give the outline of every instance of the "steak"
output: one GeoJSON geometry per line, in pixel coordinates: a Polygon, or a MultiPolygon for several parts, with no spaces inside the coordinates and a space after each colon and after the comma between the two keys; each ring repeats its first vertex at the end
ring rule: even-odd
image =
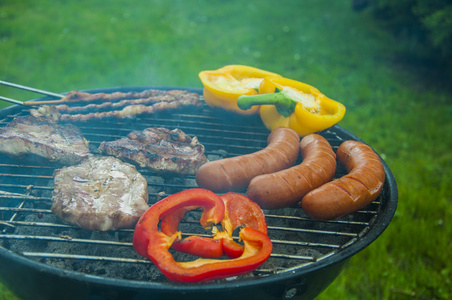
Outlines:
{"type": "Polygon", "coordinates": [[[78,163],[83,159],[93,154],[89,152],[89,144],[78,128],[70,124],[64,125],[60,125],[46,118],[42,118],[29,116],[17,117],[4,127],[0,129],[0,152],[20,160],[24,159],[29,160],[39,158],[40,160],[54,162],[69,165],[78,163]]]}
{"type": "Polygon", "coordinates": [[[195,174],[198,168],[207,161],[204,151],[204,146],[198,142],[197,136],[192,138],[179,129],[170,130],[166,128],[148,128],[142,131],[134,131],[128,134],[127,137],[118,140],[107,142],[102,142],[99,148],[99,152],[117,157],[124,160],[133,162],[141,167],[146,167],[151,169],[157,173],[195,174]]]}
{"type": "Polygon", "coordinates": [[[136,170],[135,166],[125,163],[114,157],[97,157],[93,156],[84,160],[80,164],[55,170],[54,175],[54,190],[52,194],[52,212],[66,222],[73,224],[85,229],[104,231],[134,227],[139,218],[148,208],[148,192],[146,179],[136,170]]]}

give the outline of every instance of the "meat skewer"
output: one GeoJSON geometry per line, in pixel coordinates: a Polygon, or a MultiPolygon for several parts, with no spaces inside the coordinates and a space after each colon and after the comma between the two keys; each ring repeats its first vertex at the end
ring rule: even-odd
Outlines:
{"type": "Polygon", "coordinates": [[[93,93],[81,92],[77,90],[68,92],[63,98],[64,102],[83,102],[106,101],[115,101],[125,99],[133,99],[148,98],[157,96],[161,96],[172,95],[176,96],[180,92],[175,90],[171,91],[166,91],[154,89],[150,89],[140,92],[130,92],[98,93],[93,93]]]}
{"type": "Polygon", "coordinates": [[[59,100],[31,101],[22,102],[22,101],[0,96],[0,100],[2,100],[16,104],[23,105],[53,105],[57,104],[79,102],[110,101],[124,100],[127,99],[132,101],[131,99],[137,100],[155,97],[162,97],[170,95],[177,96],[181,91],[174,90],[172,91],[166,91],[154,89],[150,89],[139,92],[134,92],[94,93],[83,92],[76,90],[69,92],[66,94],[59,94],[43,90],[25,86],[0,80],[0,84],[7,86],[16,88],[49,96],[60,98],[59,100]]]}
{"type": "Polygon", "coordinates": [[[166,101],[169,102],[176,100],[179,98],[189,97],[190,95],[170,93],[176,91],[170,91],[166,93],[161,93],[144,98],[130,99],[121,100],[118,102],[103,102],[100,104],[90,104],[83,106],[70,106],[63,104],[54,107],[60,112],[79,112],[88,110],[91,111],[99,109],[103,109],[124,107],[130,105],[146,104],[162,102],[166,101]]]}
{"type": "MultiPolygon", "coordinates": [[[[41,117],[45,116],[55,121],[84,121],[109,117],[125,118],[144,113],[152,113],[172,109],[176,109],[182,106],[201,106],[202,104],[198,95],[194,93],[186,93],[187,96],[179,97],[181,98],[167,99],[163,98],[159,101],[149,106],[141,104],[137,105],[130,105],[126,106],[120,110],[116,110],[99,112],[93,112],[85,114],[63,114],[54,106],[45,105],[37,109],[30,109],[30,114],[37,117],[41,117]]],[[[180,91],[181,93],[185,93],[184,91],[180,91]]]]}
{"type": "Polygon", "coordinates": [[[15,104],[24,105],[44,105],[37,109],[30,109],[30,115],[37,117],[47,117],[55,121],[84,121],[109,117],[125,118],[144,113],[152,113],[169,109],[176,109],[182,106],[202,106],[201,98],[198,94],[180,90],[169,90],[169,91],[154,89],[150,89],[139,92],[88,93],[75,90],[64,95],[49,92],[24,86],[3,81],[0,81],[0,84],[61,98],[60,100],[42,101],[30,101],[24,102],[0,96],[0,100],[4,100],[15,104]],[[54,105],[65,103],[75,103],[78,102],[92,102],[84,106],[70,107],[67,105],[54,105]],[[82,112],[90,109],[91,113],[81,114],[65,114],[61,112],[82,112]],[[120,108],[122,109],[105,111],[107,109],[113,109],[120,108]],[[101,103],[91,103],[93,102],[103,102],[101,103]],[[151,106],[146,105],[151,103],[151,106]],[[55,106],[47,105],[51,104],[55,106]]]}

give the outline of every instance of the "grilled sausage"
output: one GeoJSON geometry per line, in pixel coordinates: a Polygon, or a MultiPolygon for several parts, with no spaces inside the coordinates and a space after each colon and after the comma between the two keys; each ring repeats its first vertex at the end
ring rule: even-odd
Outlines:
{"type": "Polygon", "coordinates": [[[261,208],[268,209],[273,209],[286,207],[297,204],[308,192],[331,180],[334,176],[336,169],[336,156],[331,146],[326,139],[317,134],[310,134],[302,139],[300,143],[301,153],[303,160],[300,164],[278,172],[258,176],[251,180],[247,193],[248,197],[259,204],[261,208]]]}
{"type": "Polygon", "coordinates": [[[328,183],[308,193],[301,201],[301,206],[307,215],[313,218],[322,220],[333,219],[352,213],[368,205],[378,197],[383,187],[385,179],[385,172],[384,167],[378,155],[368,146],[362,143],[355,141],[344,141],[337,150],[337,155],[338,161],[344,165],[348,173],[347,175],[328,183]]]}
{"type": "Polygon", "coordinates": [[[295,162],[298,156],[300,139],[298,135],[294,130],[287,128],[277,128],[271,132],[267,139],[267,147],[254,153],[213,161],[206,163],[199,168],[196,174],[196,181],[199,186],[216,192],[239,191],[245,191],[251,179],[258,175],[265,174],[281,170],[292,166],[295,162]]]}

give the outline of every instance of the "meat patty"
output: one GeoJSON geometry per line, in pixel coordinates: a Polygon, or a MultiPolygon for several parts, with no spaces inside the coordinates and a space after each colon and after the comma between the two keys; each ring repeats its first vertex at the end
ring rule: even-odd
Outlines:
{"type": "Polygon", "coordinates": [[[68,165],[78,163],[83,159],[91,155],[89,151],[88,142],[83,136],[80,130],[76,127],[70,124],[64,125],[60,125],[46,118],[41,118],[29,116],[17,117],[4,127],[0,129],[0,152],[18,159],[29,159],[40,158],[40,160],[55,162],[68,165]]]}
{"type": "Polygon", "coordinates": [[[73,224],[85,229],[104,231],[134,227],[139,218],[148,208],[148,192],[146,179],[138,172],[134,166],[113,157],[97,157],[93,156],[84,160],[80,164],[59,169],[54,171],[54,190],[52,196],[52,212],[66,222],[73,224]]]}
{"type": "Polygon", "coordinates": [[[152,128],[148,128],[142,131],[134,131],[128,134],[127,137],[118,140],[107,142],[102,142],[99,148],[99,152],[114,156],[127,161],[131,161],[137,164],[141,167],[146,167],[151,169],[158,173],[195,174],[198,168],[207,161],[204,151],[204,146],[198,142],[197,136],[192,138],[179,129],[170,130],[165,128],[152,128]]]}

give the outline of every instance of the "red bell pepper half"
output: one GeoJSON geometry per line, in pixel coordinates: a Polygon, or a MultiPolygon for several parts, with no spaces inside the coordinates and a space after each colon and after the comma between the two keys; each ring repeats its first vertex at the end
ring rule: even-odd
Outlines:
{"type": "MultiPolygon", "coordinates": [[[[213,231],[214,236],[211,238],[196,236],[191,236],[179,241],[173,242],[172,249],[177,251],[207,258],[218,258],[226,254],[230,258],[236,258],[242,255],[244,247],[233,240],[232,235],[235,229],[242,227],[249,227],[260,231],[267,234],[267,226],[264,214],[258,204],[247,197],[239,193],[229,192],[219,197],[223,200],[225,207],[225,212],[224,217],[221,222],[222,231],[220,231],[214,226],[213,231]]],[[[161,224],[161,231],[168,235],[171,235],[177,232],[178,226],[185,213],[191,208],[185,207],[176,213],[169,215],[162,219],[161,224]]]]}
{"type": "Polygon", "coordinates": [[[268,259],[272,251],[272,244],[266,233],[266,226],[252,208],[248,208],[246,202],[240,203],[243,198],[234,193],[224,195],[221,197],[210,191],[204,189],[194,188],[170,196],[151,206],[145,214],[141,217],[136,226],[133,239],[134,248],[140,255],[150,258],[153,262],[169,280],[184,282],[194,282],[212,280],[249,273],[258,267],[268,259]],[[230,259],[217,259],[201,258],[188,262],[176,262],[169,250],[174,242],[181,239],[181,232],[177,231],[177,227],[186,212],[199,207],[204,210],[199,222],[205,229],[221,222],[225,230],[220,235],[225,237],[209,239],[198,239],[192,236],[194,243],[187,237],[187,252],[191,254],[196,253],[204,254],[209,251],[210,247],[216,243],[220,245],[212,248],[220,254],[228,254],[229,249],[237,251],[230,256],[235,256],[240,253],[237,257],[230,259]],[[244,247],[232,241],[232,230],[239,225],[247,225],[249,222],[254,228],[246,226],[239,231],[239,238],[243,241],[244,247]]]}

